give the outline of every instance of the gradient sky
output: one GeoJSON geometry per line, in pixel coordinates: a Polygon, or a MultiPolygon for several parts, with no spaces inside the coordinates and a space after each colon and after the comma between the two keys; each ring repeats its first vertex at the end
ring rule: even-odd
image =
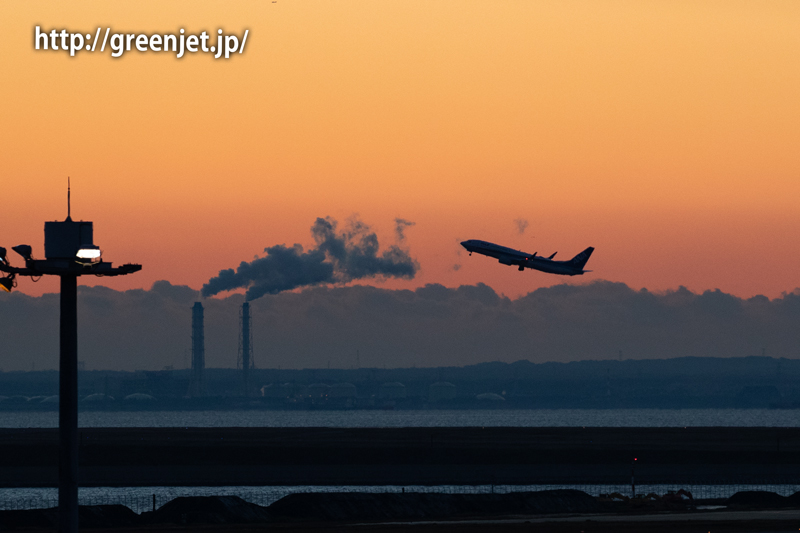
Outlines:
{"type": "MultiPolygon", "coordinates": [[[[145,289],[161,278],[197,289],[212,276],[279,243],[312,245],[309,228],[317,216],[332,216],[342,221],[356,213],[375,228],[384,245],[392,241],[395,216],[414,221],[405,242],[422,267],[415,281],[390,281],[380,286],[411,288],[434,282],[450,287],[483,282],[512,298],[565,279],[503,266],[487,258],[460,254],[459,240],[477,238],[567,259],[590,244],[598,248],[587,266],[595,272],[571,282],[605,279],[658,291],[685,286],[695,291],[718,288],[744,298],[761,293],[773,298],[798,286],[800,215],[800,13],[799,2],[492,1],[450,0],[230,1],[7,1],[0,4],[0,163],[3,191],[1,246],[29,243],[43,256],[43,221],[64,218],[66,176],[73,177],[73,217],[95,221],[95,240],[109,261],[143,263],[140,274],[112,280],[83,278],[81,283],[145,289]],[[123,32],[250,31],[245,54],[223,62],[202,54],[177,60],[172,54],[129,53],[118,59],[96,53],[76,56],[33,50],[33,27],[93,32],[100,26],[123,32]],[[519,234],[514,219],[529,220],[527,232],[519,234]]],[[[22,279],[18,290],[32,295],[58,290],[54,279],[34,283],[22,279]]]]}

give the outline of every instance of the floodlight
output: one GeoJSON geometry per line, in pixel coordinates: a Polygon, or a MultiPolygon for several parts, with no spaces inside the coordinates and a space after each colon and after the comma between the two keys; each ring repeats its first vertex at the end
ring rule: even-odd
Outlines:
{"type": "Polygon", "coordinates": [[[10,292],[14,285],[14,278],[12,277],[7,277],[3,278],[0,278],[0,288],[6,292],[10,292]]]}
{"type": "Polygon", "coordinates": [[[12,250],[19,254],[21,256],[27,261],[32,260],[32,250],[31,246],[27,245],[19,245],[12,247],[12,250]]]}
{"type": "Polygon", "coordinates": [[[83,245],[78,251],[76,255],[80,262],[94,262],[99,261],[102,254],[101,250],[97,246],[91,245],[83,245]]]}
{"type": "Polygon", "coordinates": [[[4,247],[0,247],[0,263],[4,263],[6,264],[8,263],[7,256],[7,252],[5,248],[4,247]]]}

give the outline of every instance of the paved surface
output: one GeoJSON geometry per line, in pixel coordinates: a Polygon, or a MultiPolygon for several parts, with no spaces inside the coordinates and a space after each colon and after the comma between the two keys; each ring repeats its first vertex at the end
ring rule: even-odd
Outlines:
{"type": "MultiPolygon", "coordinates": [[[[800,428],[379,428],[357,429],[327,428],[94,428],[81,430],[81,484],[87,486],[229,485],[518,484],[630,483],[630,460],[638,457],[636,473],[638,484],[673,483],[697,484],[754,483],[786,483],[800,478],[800,428]]],[[[0,429],[0,486],[54,486],[57,475],[57,429],[0,429]]]]}
{"type": "MultiPolygon", "coordinates": [[[[637,532],[660,533],[674,532],[755,533],[787,532],[796,531],[800,528],[800,510],[787,511],[760,511],[689,513],[628,516],[606,516],[593,515],[550,517],[518,517],[496,520],[475,520],[432,522],[408,522],[356,524],[342,524],[298,523],[259,525],[210,525],[204,526],[156,525],[136,528],[92,529],[94,533],[173,533],[191,531],[202,533],[252,533],[266,531],[282,531],[294,533],[314,532],[318,531],[331,533],[376,531],[390,533],[436,533],[497,531],[502,532],[604,533],[632,533],[637,532]]],[[[53,531],[49,529],[24,529],[29,533],[43,533],[53,531]]]]}

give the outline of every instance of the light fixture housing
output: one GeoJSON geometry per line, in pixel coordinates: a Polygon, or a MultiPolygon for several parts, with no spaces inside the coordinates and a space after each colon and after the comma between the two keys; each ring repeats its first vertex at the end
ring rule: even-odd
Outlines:
{"type": "Polygon", "coordinates": [[[7,251],[4,247],[0,247],[0,263],[8,264],[7,255],[7,251]]]}
{"type": "Polygon", "coordinates": [[[14,286],[14,278],[9,276],[10,277],[0,278],[0,289],[1,289],[6,292],[11,292],[11,291],[14,286]]]}
{"type": "Polygon", "coordinates": [[[27,261],[32,260],[32,247],[28,245],[18,245],[13,247],[11,249],[21,256],[27,261]]]}

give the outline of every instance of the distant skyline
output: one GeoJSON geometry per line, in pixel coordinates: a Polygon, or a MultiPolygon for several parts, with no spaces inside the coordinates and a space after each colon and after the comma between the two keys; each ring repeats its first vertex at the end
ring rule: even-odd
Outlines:
{"type": "MultiPolygon", "coordinates": [[[[357,281],[390,289],[414,289],[434,283],[452,288],[483,283],[512,298],[566,281],[562,278],[505,267],[487,258],[465,255],[458,242],[477,238],[532,252],[570,257],[593,245],[592,273],[568,283],[608,280],[652,291],[717,289],[744,299],[760,294],[774,299],[800,286],[800,98],[800,4],[794,1],[586,2],[444,0],[435,2],[344,0],[337,2],[193,2],[11,0],[0,5],[0,33],[3,37],[0,90],[0,162],[7,199],[1,213],[0,247],[26,243],[43,256],[43,222],[65,218],[66,176],[72,176],[73,217],[95,222],[95,239],[108,261],[142,263],[143,272],[121,279],[82,278],[80,284],[149,289],[159,279],[198,290],[213,277],[280,244],[314,246],[309,228],[319,216],[344,221],[356,214],[374,230],[383,247],[395,242],[395,219],[408,220],[403,246],[420,267],[413,278],[357,281]],[[144,53],[111,56],[33,51],[34,26],[76,29],[111,25],[118,31],[249,31],[247,52],[229,60],[144,53]]],[[[56,279],[20,280],[18,291],[35,296],[58,290],[56,279]]]]}

